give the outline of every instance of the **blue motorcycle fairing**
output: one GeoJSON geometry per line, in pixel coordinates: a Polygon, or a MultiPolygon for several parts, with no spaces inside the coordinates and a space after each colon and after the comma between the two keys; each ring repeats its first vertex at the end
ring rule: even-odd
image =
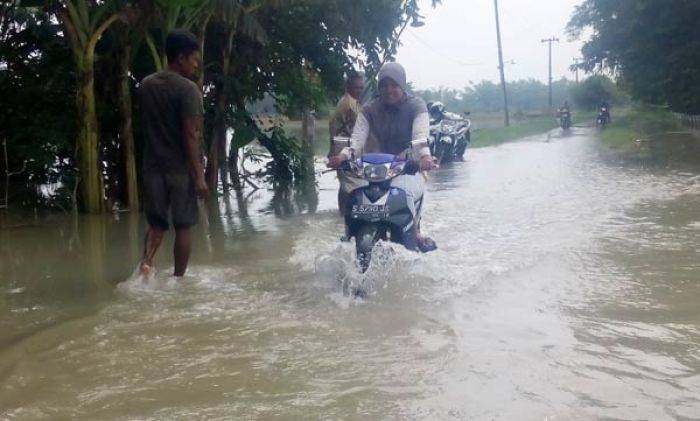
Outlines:
{"type": "Polygon", "coordinates": [[[391,154],[375,153],[369,153],[363,155],[360,160],[363,163],[374,165],[378,165],[387,164],[393,163],[397,161],[396,156],[391,154]]]}

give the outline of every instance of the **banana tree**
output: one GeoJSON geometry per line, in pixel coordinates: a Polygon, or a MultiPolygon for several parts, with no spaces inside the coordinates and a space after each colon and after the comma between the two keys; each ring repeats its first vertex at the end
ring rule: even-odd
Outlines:
{"type": "Polygon", "coordinates": [[[141,0],[141,8],[153,23],[153,30],[145,32],[145,40],[157,71],[167,68],[167,56],[165,52],[165,42],[168,34],[176,28],[201,31],[206,27],[210,16],[211,0],[141,0]]]}
{"type": "Polygon", "coordinates": [[[226,176],[227,159],[234,168],[230,172],[235,189],[240,187],[237,168],[237,149],[233,141],[228,158],[226,152],[226,136],[228,127],[226,119],[226,111],[230,107],[231,89],[232,62],[235,37],[242,34],[263,46],[267,43],[267,34],[256,18],[256,14],[265,9],[277,7],[283,4],[285,0],[256,0],[252,1],[238,0],[213,0],[211,4],[214,18],[218,28],[221,41],[219,45],[219,70],[215,83],[215,105],[214,136],[210,145],[207,163],[206,177],[210,192],[216,193],[220,176],[225,190],[227,189],[226,176]]]}
{"type": "Polygon", "coordinates": [[[119,134],[124,156],[124,168],[126,192],[126,199],[128,207],[131,211],[138,211],[140,207],[136,162],[136,154],[133,127],[133,112],[131,90],[130,73],[132,62],[132,53],[139,41],[138,32],[132,31],[130,25],[118,25],[115,37],[117,44],[117,100],[120,115],[119,134]]]}
{"type": "Polygon", "coordinates": [[[78,77],[76,93],[78,124],[78,135],[76,149],[79,171],[80,203],[84,211],[95,213],[104,211],[104,185],[99,154],[99,132],[96,109],[94,82],[95,48],[101,37],[109,27],[124,16],[122,11],[117,10],[113,1],[61,0],[52,3],[56,7],[57,15],[65,29],[67,41],[72,51],[78,77]]]}

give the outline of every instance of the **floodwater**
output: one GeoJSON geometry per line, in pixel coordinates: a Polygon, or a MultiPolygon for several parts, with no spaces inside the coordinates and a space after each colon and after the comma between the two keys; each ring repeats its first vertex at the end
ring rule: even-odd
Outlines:
{"type": "Polygon", "coordinates": [[[678,139],[661,146],[640,142],[638,153],[621,155],[601,148],[592,128],[576,128],[566,136],[556,131],[497,147],[471,150],[468,161],[443,168],[430,177],[424,230],[436,239],[441,249],[422,257],[384,245],[368,274],[369,295],[363,299],[344,297],[339,286],[343,278],[358,279],[351,246],[339,244],[342,225],[335,209],[335,175],[327,174],[320,179],[318,196],[257,193],[227,199],[196,229],[196,246],[188,276],[180,282],[167,276],[172,269],[169,242],[157,257],[161,271],[148,284],[131,277],[140,253],[143,221],[135,215],[69,218],[56,216],[23,223],[6,221],[0,239],[0,418],[15,420],[66,419],[155,419],[477,420],[700,419],[700,170],[697,147],[678,139]]]}

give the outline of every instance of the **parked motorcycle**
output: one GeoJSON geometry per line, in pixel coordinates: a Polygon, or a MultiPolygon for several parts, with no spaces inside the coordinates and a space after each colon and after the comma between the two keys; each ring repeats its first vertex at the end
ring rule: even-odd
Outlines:
{"type": "Polygon", "coordinates": [[[470,114],[467,112],[464,117],[450,112],[446,112],[444,107],[441,103],[438,102],[429,104],[430,122],[430,130],[429,145],[432,156],[436,158],[441,165],[456,160],[462,160],[465,152],[471,141],[471,122],[466,116],[470,114]]]}
{"type": "Polygon", "coordinates": [[[372,251],[379,240],[386,240],[403,245],[407,249],[417,251],[418,247],[416,235],[423,198],[422,178],[419,183],[414,177],[420,177],[417,164],[413,161],[407,161],[390,154],[373,153],[364,155],[359,159],[346,161],[340,170],[353,184],[350,201],[345,217],[346,233],[348,239],[355,238],[357,258],[361,271],[365,272],[371,263],[372,251]],[[412,194],[407,195],[408,186],[412,186],[412,194]]]}

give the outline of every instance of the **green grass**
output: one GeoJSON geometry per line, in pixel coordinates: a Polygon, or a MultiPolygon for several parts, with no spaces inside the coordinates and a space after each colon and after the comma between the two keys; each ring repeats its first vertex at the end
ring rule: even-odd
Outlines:
{"type": "Polygon", "coordinates": [[[557,121],[550,117],[541,117],[514,124],[508,127],[475,129],[472,135],[472,143],[471,147],[483,147],[492,146],[528,136],[547,132],[552,129],[558,126],[557,121]]]}
{"type": "MultiPolygon", "coordinates": [[[[523,120],[511,122],[511,127],[492,127],[477,129],[472,133],[472,147],[482,147],[493,146],[529,136],[545,133],[555,128],[559,127],[559,120],[551,116],[540,116],[529,117],[523,120]]],[[[583,122],[592,121],[595,117],[595,113],[589,112],[578,112],[573,115],[573,124],[579,124],[583,122]]]]}
{"type": "Polygon", "coordinates": [[[613,115],[613,121],[601,132],[601,137],[603,144],[612,149],[626,149],[636,144],[637,140],[647,140],[652,137],[658,136],[668,132],[680,130],[681,128],[680,124],[670,112],[661,108],[645,106],[624,112],[617,115],[613,115]]]}

